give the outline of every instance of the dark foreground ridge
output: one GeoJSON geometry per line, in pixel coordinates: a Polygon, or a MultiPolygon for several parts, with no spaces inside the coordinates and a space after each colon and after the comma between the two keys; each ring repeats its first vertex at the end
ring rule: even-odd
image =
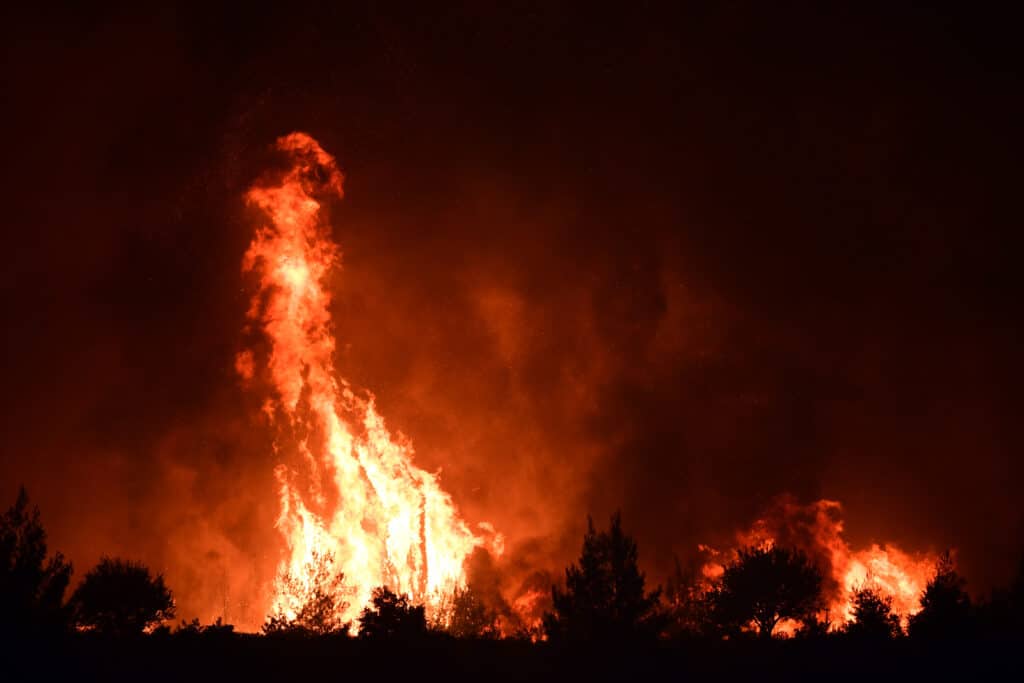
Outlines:
{"type": "Polygon", "coordinates": [[[104,557],[64,600],[73,568],[60,554],[49,554],[39,513],[23,490],[0,523],[0,681],[219,681],[438,680],[442,681],[731,680],[871,680],[897,677],[977,680],[995,678],[1016,668],[1024,640],[1024,577],[984,602],[973,603],[950,555],[943,555],[905,632],[889,598],[872,585],[861,586],[853,596],[853,620],[836,629],[824,604],[820,571],[801,551],[770,545],[742,549],[713,587],[677,586],[668,591],[647,589],[634,539],[624,531],[617,513],[606,531],[589,522],[578,561],[566,568],[564,583],[552,585],[550,608],[540,625],[503,631],[501,618],[471,585],[456,592],[449,617],[428,622],[423,607],[383,586],[377,588],[356,625],[339,621],[340,575],[320,585],[297,613],[271,615],[258,634],[239,633],[221,618],[205,626],[194,620],[170,627],[176,604],[162,577],[136,562],[104,557]],[[784,619],[800,625],[784,638],[777,628],[784,619]]]}
{"type": "Polygon", "coordinates": [[[4,681],[90,680],[103,681],[263,681],[403,680],[478,681],[683,680],[894,680],[950,679],[979,680],[1000,678],[1017,667],[1022,639],[977,639],[940,643],[917,643],[910,640],[870,643],[833,639],[818,642],[794,640],[664,643],[624,648],[567,647],[518,641],[466,641],[438,635],[418,642],[384,643],[332,636],[304,639],[270,638],[245,634],[194,637],[156,636],[125,640],[81,634],[43,643],[5,643],[16,648],[5,655],[4,681]]]}

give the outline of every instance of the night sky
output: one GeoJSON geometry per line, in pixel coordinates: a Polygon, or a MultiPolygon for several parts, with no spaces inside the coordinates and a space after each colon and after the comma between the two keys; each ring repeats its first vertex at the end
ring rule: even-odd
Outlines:
{"type": "Polygon", "coordinates": [[[141,558],[163,571],[185,604],[204,604],[273,570],[274,456],[255,415],[259,400],[241,390],[233,369],[252,287],[239,266],[258,219],[241,196],[275,158],[270,147],[279,135],[305,130],[337,157],[346,175],[346,198],[329,207],[345,264],[334,283],[339,373],[374,392],[390,427],[412,437],[420,465],[436,471],[469,521],[492,520],[522,567],[556,569],[576,552],[588,512],[600,521],[619,507],[653,581],[663,581],[673,559],[749,524],[778,494],[843,501],[849,538],[858,543],[892,541],[912,550],[955,547],[973,589],[1006,582],[1024,546],[1019,276],[1022,106],[1018,35],[1009,17],[772,3],[620,4],[513,3],[500,13],[470,2],[410,10],[385,3],[309,9],[146,9],[2,11],[3,223],[0,500],[11,501],[20,482],[40,505],[52,545],[73,559],[78,577],[103,553],[141,558]]]}

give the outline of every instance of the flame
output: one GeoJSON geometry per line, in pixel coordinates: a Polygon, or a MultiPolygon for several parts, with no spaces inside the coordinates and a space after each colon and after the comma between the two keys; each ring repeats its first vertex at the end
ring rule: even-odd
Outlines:
{"type": "MultiPolygon", "coordinates": [[[[282,461],[274,470],[279,486],[280,512],[276,524],[286,548],[276,574],[270,610],[291,620],[317,591],[336,586],[340,575],[347,589],[335,607],[337,620],[352,621],[369,601],[373,588],[384,585],[434,609],[445,594],[465,584],[464,561],[476,546],[487,545],[500,554],[501,538],[487,525],[478,537],[460,517],[450,496],[441,487],[437,476],[414,466],[412,443],[389,432],[371,394],[362,395],[336,374],[333,361],[336,344],[329,306],[332,298],[326,279],[339,267],[340,253],[316,196],[343,196],[343,177],[334,160],[311,136],[298,132],[279,138],[276,146],[291,160],[291,168],[253,186],[246,195],[247,203],[262,210],[269,222],[258,229],[243,259],[243,271],[256,274],[259,283],[247,316],[259,325],[267,342],[265,365],[269,392],[261,411],[275,429],[274,449],[282,461]]],[[[256,353],[246,349],[236,358],[236,370],[248,385],[257,374],[256,353]]]]}
{"type": "MultiPolygon", "coordinates": [[[[822,499],[804,506],[788,498],[782,498],[748,530],[736,534],[737,547],[781,544],[802,550],[823,572],[828,615],[832,630],[838,629],[853,619],[852,597],[855,590],[867,586],[892,599],[892,607],[905,627],[909,617],[921,610],[920,597],[935,571],[937,556],[931,553],[909,553],[892,543],[874,544],[864,549],[853,549],[845,538],[841,504],[837,501],[822,499]]],[[[701,567],[705,588],[710,588],[721,576],[727,563],[736,557],[736,548],[724,552],[701,544],[698,548],[706,559],[701,567]]],[[[776,629],[781,632],[795,632],[795,624],[790,624],[788,628],[776,629]]]]}
{"type": "Polygon", "coordinates": [[[893,611],[901,617],[902,625],[906,627],[908,618],[921,610],[920,598],[930,579],[934,576],[937,558],[927,554],[910,555],[893,545],[881,546],[873,544],[870,548],[850,553],[842,575],[843,599],[833,604],[832,611],[846,622],[853,619],[853,608],[850,598],[853,591],[865,585],[872,586],[883,595],[891,598],[893,611]]]}

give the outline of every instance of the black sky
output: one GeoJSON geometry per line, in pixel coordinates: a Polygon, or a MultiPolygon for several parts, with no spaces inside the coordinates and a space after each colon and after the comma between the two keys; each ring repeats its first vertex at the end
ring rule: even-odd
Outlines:
{"type": "Polygon", "coordinates": [[[277,135],[304,129],[337,156],[347,175],[345,201],[331,209],[346,261],[335,301],[342,373],[376,392],[390,424],[413,437],[422,463],[437,468],[469,518],[494,520],[517,540],[572,550],[588,511],[602,516],[619,506],[655,572],[702,539],[743,526],[778,494],[842,499],[856,541],[893,540],[912,548],[959,547],[970,579],[983,587],[1005,579],[1022,547],[1019,311],[1021,76],[1010,18],[977,13],[766,3],[574,5],[517,2],[499,12],[472,2],[414,9],[383,3],[266,10],[251,7],[3,11],[4,267],[1,273],[3,497],[23,480],[40,504],[55,541],[83,565],[105,550],[175,564],[173,542],[204,517],[217,546],[247,556],[272,521],[271,454],[248,422],[252,399],[241,394],[231,370],[249,295],[238,266],[253,227],[240,196],[273,158],[268,149],[277,135]]]}

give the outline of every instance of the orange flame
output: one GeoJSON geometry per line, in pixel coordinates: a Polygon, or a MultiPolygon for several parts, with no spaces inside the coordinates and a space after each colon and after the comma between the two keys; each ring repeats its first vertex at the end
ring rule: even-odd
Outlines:
{"type": "MultiPolygon", "coordinates": [[[[853,619],[852,595],[855,590],[867,586],[892,599],[892,608],[906,627],[907,619],[921,610],[920,597],[935,571],[937,556],[930,553],[909,553],[892,544],[874,544],[864,549],[853,549],[845,538],[841,504],[836,501],[822,499],[805,506],[783,497],[763,518],[756,521],[749,530],[736,535],[738,546],[752,546],[782,544],[803,550],[823,571],[831,628],[837,629],[853,619]]],[[[698,548],[708,559],[701,568],[707,588],[713,585],[723,574],[723,564],[735,557],[735,550],[724,553],[703,545],[698,548]]],[[[792,633],[795,629],[795,623],[779,630],[792,633]]]]}
{"type": "MultiPolygon", "coordinates": [[[[256,183],[246,195],[247,202],[263,211],[270,222],[257,230],[244,258],[243,271],[256,273],[259,284],[247,316],[260,324],[268,344],[266,364],[270,393],[262,411],[275,428],[275,452],[289,460],[274,470],[279,483],[280,511],[276,524],[287,550],[279,565],[270,610],[291,619],[317,591],[326,589],[311,577],[322,577],[321,582],[336,587],[338,575],[343,575],[346,602],[338,600],[335,617],[342,621],[354,620],[377,586],[385,585],[433,608],[445,593],[465,584],[464,561],[474,548],[489,539],[493,550],[500,550],[501,537],[485,526],[483,535],[475,535],[460,517],[450,496],[441,489],[437,476],[414,466],[412,443],[389,432],[371,394],[361,395],[335,373],[333,358],[336,345],[329,307],[332,297],[325,280],[339,265],[341,255],[315,196],[342,196],[343,177],[334,160],[311,136],[297,132],[278,139],[277,148],[288,155],[293,165],[268,183],[256,183]]],[[[256,374],[253,351],[243,351],[236,360],[236,369],[247,382],[256,374]]]]}
{"type": "Polygon", "coordinates": [[[865,585],[873,587],[884,596],[891,597],[893,610],[901,619],[902,625],[906,627],[908,618],[921,610],[920,598],[929,581],[935,573],[937,558],[927,554],[910,555],[893,545],[880,546],[874,543],[870,548],[851,552],[844,569],[841,569],[843,598],[833,605],[832,610],[844,623],[853,619],[853,607],[850,598],[853,591],[865,585]]]}

